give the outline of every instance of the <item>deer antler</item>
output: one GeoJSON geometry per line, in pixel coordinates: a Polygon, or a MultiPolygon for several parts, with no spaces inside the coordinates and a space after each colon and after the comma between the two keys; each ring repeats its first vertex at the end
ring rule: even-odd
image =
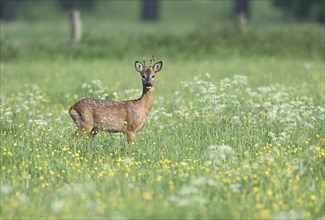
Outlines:
{"type": "Polygon", "coordinates": [[[143,57],[143,63],[144,67],[146,67],[146,63],[144,55],[143,57]]]}
{"type": "Polygon", "coordinates": [[[153,66],[155,62],[154,55],[152,55],[152,58],[150,60],[150,66],[152,67],[153,66]]]}

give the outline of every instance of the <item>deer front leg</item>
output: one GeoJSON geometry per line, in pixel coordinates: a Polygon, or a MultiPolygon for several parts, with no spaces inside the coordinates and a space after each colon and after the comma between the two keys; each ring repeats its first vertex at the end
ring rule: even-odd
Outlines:
{"type": "Polygon", "coordinates": [[[129,146],[132,146],[134,143],[135,137],[135,133],[133,132],[128,132],[126,133],[127,137],[127,141],[129,146]]]}

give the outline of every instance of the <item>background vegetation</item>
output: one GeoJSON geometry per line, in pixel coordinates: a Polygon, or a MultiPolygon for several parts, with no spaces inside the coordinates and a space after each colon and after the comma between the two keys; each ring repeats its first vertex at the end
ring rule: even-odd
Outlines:
{"type": "Polygon", "coordinates": [[[248,24],[239,25],[231,18],[233,1],[160,1],[160,19],[156,22],[141,22],[141,1],[99,1],[89,10],[81,8],[83,37],[79,44],[69,43],[70,29],[68,12],[60,9],[55,1],[21,1],[17,9],[16,20],[12,22],[2,22],[0,35],[1,45],[0,57],[1,79],[1,218],[111,218],[145,218],[256,218],[260,219],[277,218],[288,219],[319,218],[324,216],[324,175],[323,168],[325,154],[324,101],[325,93],[324,46],[325,32],[322,24],[312,23],[313,17],[306,18],[304,22],[296,21],[292,15],[274,6],[274,1],[251,1],[248,24]],[[71,141],[75,127],[67,112],[70,106],[83,97],[125,100],[139,97],[141,85],[138,74],[134,70],[134,61],[153,55],[164,62],[163,70],[157,75],[155,87],[155,103],[148,123],[139,134],[134,149],[127,148],[124,135],[100,133],[95,140],[82,139],[71,141]]]}

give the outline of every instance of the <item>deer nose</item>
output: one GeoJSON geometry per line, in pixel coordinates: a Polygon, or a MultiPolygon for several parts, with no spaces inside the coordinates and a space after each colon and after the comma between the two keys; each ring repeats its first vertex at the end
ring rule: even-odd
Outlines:
{"type": "Polygon", "coordinates": [[[148,82],[146,84],[145,82],[145,87],[149,89],[150,88],[153,86],[152,83],[148,82]]]}

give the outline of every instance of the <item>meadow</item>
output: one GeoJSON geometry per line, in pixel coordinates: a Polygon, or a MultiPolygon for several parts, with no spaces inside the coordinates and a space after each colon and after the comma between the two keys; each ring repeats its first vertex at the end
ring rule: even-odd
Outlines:
{"type": "Polygon", "coordinates": [[[86,34],[80,45],[72,45],[68,43],[67,25],[63,19],[59,22],[43,21],[21,21],[11,24],[1,23],[1,128],[1,202],[0,213],[1,219],[92,219],[96,218],[123,219],[315,219],[325,217],[324,203],[325,189],[324,171],[325,145],[325,109],[324,30],[322,26],[314,24],[273,24],[261,25],[257,22],[242,29],[229,22],[194,24],[186,20],[175,30],[168,20],[157,24],[120,21],[98,23],[90,19],[83,24],[86,34]],[[123,100],[138,98],[141,94],[141,80],[134,68],[134,60],[141,60],[143,55],[148,58],[153,54],[164,63],[162,71],[157,74],[155,85],[155,101],[149,121],[137,137],[135,145],[130,149],[123,134],[99,133],[94,140],[87,137],[73,141],[71,137],[76,128],[68,114],[69,107],[83,97],[123,100]]]}

